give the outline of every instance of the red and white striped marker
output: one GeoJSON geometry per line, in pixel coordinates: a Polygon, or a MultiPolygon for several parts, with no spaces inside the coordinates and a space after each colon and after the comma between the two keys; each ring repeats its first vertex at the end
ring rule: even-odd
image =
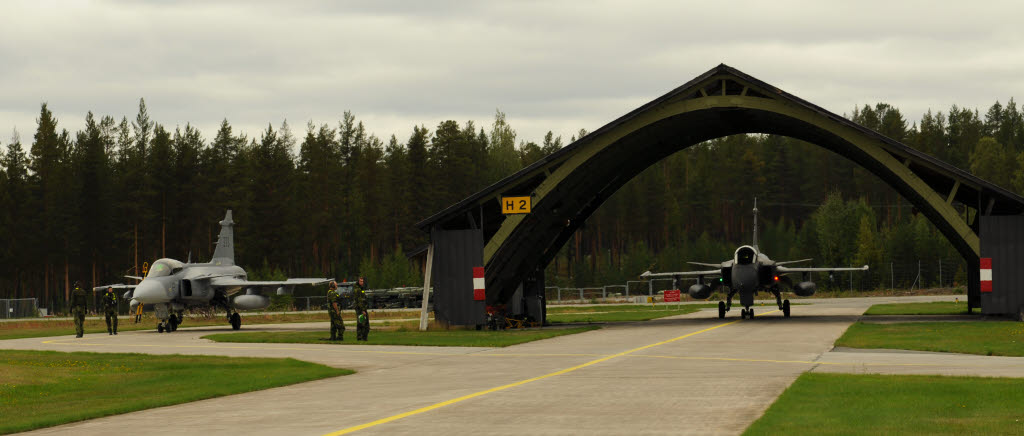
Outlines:
{"type": "Polygon", "coordinates": [[[473,297],[474,301],[483,301],[486,299],[485,294],[485,282],[484,267],[473,267],[473,289],[474,287],[473,297]]]}
{"type": "Polygon", "coordinates": [[[992,292],[992,258],[980,258],[980,292],[987,293],[992,292]]]}

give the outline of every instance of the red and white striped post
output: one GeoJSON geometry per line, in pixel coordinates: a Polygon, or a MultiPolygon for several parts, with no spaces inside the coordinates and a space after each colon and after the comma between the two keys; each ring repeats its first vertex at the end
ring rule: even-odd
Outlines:
{"type": "Polygon", "coordinates": [[[483,267],[473,267],[473,301],[485,301],[486,298],[485,293],[485,273],[483,267]]]}
{"type": "Polygon", "coordinates": [[[980,292],[985,293],[992,293],[992,258],[980,258],[980,292]]]}

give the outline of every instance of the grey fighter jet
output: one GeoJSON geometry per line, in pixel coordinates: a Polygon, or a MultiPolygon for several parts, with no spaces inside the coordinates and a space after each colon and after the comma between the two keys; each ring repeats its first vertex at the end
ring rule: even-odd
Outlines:
{"type": "Polygon", "coordinates": [[[788,290],[799,296],[805,297],[813,295],[817,286],[809,279],[812,272],[827,272],[831,275],[838,271],[866,271],[870,267],[866,266],[855,268],[818,268],[788,267],[784,265],[810,261],[811,259],[777,262],[772,260],[758,249],[757,240],[757,209],[755,198],[754,217],[754,233],[753,244],[741,246],[735,251],[733,259],[716,264],[709,263],[687,262],[694,265],[715,268],[710,270],[660,273],[643,272],[641,278],[672,277],[675,285],[683,277],[697,277],[697,282],[688,289],[689,295],[696,299],[707,299],[713,291],[724,286],[729,290],[725,302],[719,301],[718,314],[721,319],[730,310],[733,296],[739,292],[742,307],[741,318],[754,317],[753,303],[755,295],[759,292],[768,292],[775,296],[778,307],[786,317],[790,317],[790,301],[781,299],[781,292],[788,290]],[[790,274],[801,273],[801,281],[794,284],[790,274]]]}
{"type": "Polygon", "coordinates": [[[270,303],[269,292],[275,292],[279,295],[291,294],[296,285],[315,285],[330,282],[329,278],[290,278],[284,281],[249,281],[244,269],[234,264],[234,251],[232,211],[228,210],[224,219],[220,221],[221,229],[213,256],[209,263],[183,263],[174,259],[165,258],[154,261],[145,278],[129,276],[125,277],[141,280],[137,285],[111,285],[96,287],[97,291],[109,288],[126,289],[125,298],[131,298],[131,314],[140,304],[151,305],[160,321],[157,327],[158,332],[173,331],[181,324],[186,307],[206,307],[223,308],[228,314],[228,321],[235,331],[241,327],[241,318],[236,310],[250,310],[267,308],[270,303]]]}

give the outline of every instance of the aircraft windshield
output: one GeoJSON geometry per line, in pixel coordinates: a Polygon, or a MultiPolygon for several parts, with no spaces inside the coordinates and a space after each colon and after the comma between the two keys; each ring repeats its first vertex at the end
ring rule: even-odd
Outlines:
{"type": "Polygon", "coordinates": [[[161,259],[154,262],[149,271],[146,277],[148,278],[168,276],[181,269],[184,266],[180,262],[169,259],[161,259]]]}
{"type": "Polygon", "coordinates": [[[747,246],[739,248],[736,252],[736,263],[743,265],[747,265],[753,263],[756,253],[754,249],[747,246]]]}

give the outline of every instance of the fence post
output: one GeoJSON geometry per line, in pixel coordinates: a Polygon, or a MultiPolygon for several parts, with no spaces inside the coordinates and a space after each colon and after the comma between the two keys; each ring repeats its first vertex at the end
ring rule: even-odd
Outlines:
{"type": "Polygon", "coordinates": [[[649,296],[653,297],[653,281],[648,281],[649,289],[649,296]]]}
{"type": "MultiPolygon", "coordinates": [[[[853,289],[853,271],[851,271],[849,272],[850,282],[850,290],[852,293],[853,289]]],[[[850,266],[852,269],[852,264],[850,266]]]]}
{"type": "Polygon", "coordinates": [[[938,281],[939,285],[940,289],[943,285],[942,278],[942,261],[943,260],[939,259],[938,264],[939,264],[938,269],[938,281]]]}
{"type": "Polygon", "coordinates": [[[581,288],[579,289],[580,299],[582,302],[584,299],[584,290],[585,289],[581,288]]]}
{"type": "Polygon", "coordinates": [[[561,288],[559,287],[556,288],[557,298],[556,302],[557,301],[561,302],[561,288]]]}

